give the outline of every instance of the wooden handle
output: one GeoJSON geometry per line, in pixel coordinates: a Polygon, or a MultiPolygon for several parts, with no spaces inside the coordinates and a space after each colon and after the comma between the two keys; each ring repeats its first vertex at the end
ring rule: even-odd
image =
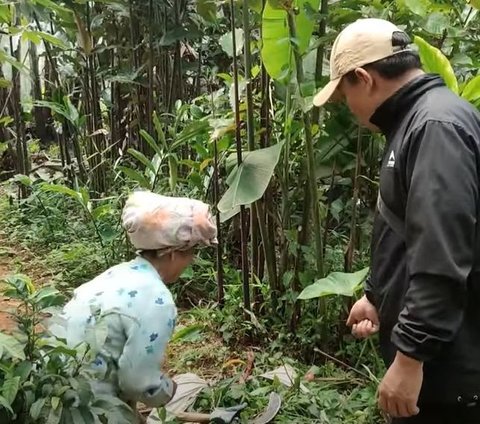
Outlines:
{"type": "Polygon", "coordinates": [[[186,422],[197,423],[209,423],[211,419],[210,420],[211,416],[210,414],[206,414],[190,412],[177,412],[179,413],[175,413],[175,417],[182,421],[186,422]]]}

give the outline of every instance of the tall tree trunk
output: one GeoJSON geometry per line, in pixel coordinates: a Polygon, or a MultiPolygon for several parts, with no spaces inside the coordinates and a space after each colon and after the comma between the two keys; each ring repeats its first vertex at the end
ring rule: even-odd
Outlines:
{"type": "MultiPolygon", "coordinates": [[[[16,145],[17,171],[19,174],[28,175],[30,170],[27,145],[26,138],[24,121],[22,117],[21,96],[21,90],[20,75],[17,69],[12,66],[12,94],[10,97],[10,113],[14,118],[16,133],[16,145]]],[[[21,62],[21,44],[19,40],[16,48],[14,48],[13,37],[10,37],[10,54],[19,62],[21,62]]],[[[27,188],[22,185],[20,187],[19,196],[24,199],[28,194],[27,188]]],[[[18,16],[17,18],[16,26],[20,24],[18,16]]]]}
{"type": "MultiPolygon", "coordinates": [[[[238,78],[239,73],[237,64],[236,49],[235,24],[235,13],[234,0],[230,0],[231,20],[233,63],[234,85],[235,115],[235,136],[236,142],[237,164],[239,167],[242,162],[242,145],[240,128],[241,122],[240,120],[238,78]]],[[[245,310],[249,311],[251,309],[250,294],[248,255],[248,240],[246,216],[246,211],[243,205],[240,208],[241,245],[242,267],[243,299],[245,310]]],[[[245,318],[250,320],[250,318],[246,313],[245,318]]]]}
{"type": "MultiPolygon", "coordinates": [[[[106,192],[106,183],[105,164],[102,158],[105,148],[105,137],[100,131],[103,126],[100,107],[96,72],[95,65],[95,52],[86,52],[86,61],[85,78],[86,88],[84,93],[86,93],[85,102],[88,107],[89,113],[87,117],[89,124],[87,138],[89,147],[89,162],[90,168],[91,190],[98,195],[106,192]]],[[[92,41],[92,46],[94,45],[93,36],[91,32],[91,10],[88,3],[86,6],[86,22],[88,35],[92,41]]]]}
{"type": "MultiPolygon", "coordinates": [[[[36,45],[31,41],[29,47],[30,65],[31,77],[33,89],[33,93],[32,94],[33,100],[38,101],[42,100],[41,82],[39,68],[37,50],[36,45]]],[[[35,134],[39,139],[42,146],[45,148],[48,142],[47,129],[47,121],[45,118],[45,112],[49,108],[35,107],[33,110],[35,125],[35,134]]]]}

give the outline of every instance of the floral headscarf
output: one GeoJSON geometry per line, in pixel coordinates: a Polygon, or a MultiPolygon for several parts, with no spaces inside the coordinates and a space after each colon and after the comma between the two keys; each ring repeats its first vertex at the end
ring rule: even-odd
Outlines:
{"type": "Polygon", "coordinates": [[[122,223],[127,232],[129,239],[137,250],[159,250],[167,252],[177,250],[187,250],[196,246],[209,246],[217,243],[217,228],[213,221],[208,205],[198,200],[165,196],[146,191],[139,191],[133,193],[128,199],[124,208],[122,216],[122,223]]]}

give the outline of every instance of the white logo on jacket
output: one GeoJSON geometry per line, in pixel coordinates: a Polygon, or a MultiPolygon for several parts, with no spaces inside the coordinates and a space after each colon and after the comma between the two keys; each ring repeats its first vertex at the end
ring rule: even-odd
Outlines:
{"type": "Polygon", "coordinates": [[[395,155],[393,149],[390,154],[389,159],[387,163],[387,167],[391,167],[390,168],[395,166],[395,155]]]}

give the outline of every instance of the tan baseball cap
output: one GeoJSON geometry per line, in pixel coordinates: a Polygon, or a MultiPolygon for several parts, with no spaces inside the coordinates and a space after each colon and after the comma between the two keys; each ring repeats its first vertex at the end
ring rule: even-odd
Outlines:
{"type": "Polygon", "coordinates": [[[405,47],[395,46],[392,45],[392,37],[394,33],[400,32],[404,32],[392,23],[382,19],[369,18],[365,19],[360,19],[345,27],[337,37],[333,45],[330,60],[330,82],[318,92],[314,98],[313,102],[315,106],[322,106],[330,99],[335,92],[343,76],[349,72],[366,65],[393,55],[401,51],[405,51],[405,47]]]}

